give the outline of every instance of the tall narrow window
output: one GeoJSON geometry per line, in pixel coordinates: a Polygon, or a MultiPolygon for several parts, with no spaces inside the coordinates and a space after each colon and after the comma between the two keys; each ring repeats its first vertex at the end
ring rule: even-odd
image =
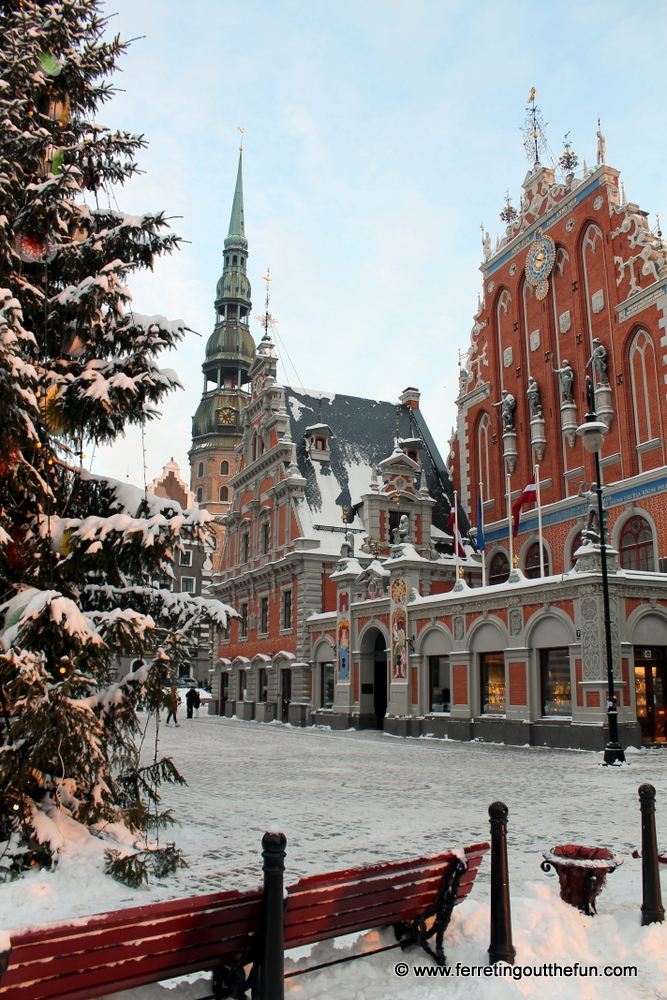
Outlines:
{"type": "Polygon", "coordinates": [[[259,668],[258,673],[258,677],[257,700],[260,702],[266,702],[268,694],[268,672],[266,668],[259,668]]]}
{"type": "Polygon", "coordinates": [[[509,559],[507,555],[504,551],[497,551],[491,559],[489,566],[489,584],[494,585],[506,582],[509,577],[510,570],[509,559]]]}
{"type": "Polygon", "coordinates": [[[225,460],[220,463],[220,475],[229,475],[229,462],[225,460]]]}
{"type": "MultiPolygon", "coordinates": [[[[524,574],[527,578],[532,579],[539,578],[541,574],[539,543],[535,541],[528,549],[525,555],[524,574]]],[[[546,548],[543,547],[543,562],[544,576],[548,576],[550,571],[548,554],[546,548]]]]}
{"type": "Polygon", "coordinates": [[[505,694],[505,675],[504,656],[503,652],[480,653],[481,708],[482,714],[504,714],[506,709],[505,694]]]}
{"type": "Polygon", "coordinates": [[[199,461],[198,466],[198,476],[199,478],[203,477],[204,473],[204,463],[199,461]]]}
{"type": "Polygon", "coordinates": [[[269,554],[271,547],[271,529],[270,522],[267,518],[262,524],[261,534],[262,544],[262,554],[269,554]]]}
{"type": "Polygon", "coordinates": [[[292,590],[284,590],[282,596],[282,629],[292,629],[292,590]]]}
{"type": "Polygon", "coordinates": [[[636,442],[638,446],[661,436],[658,424],[658,404],[659,396],[653,342],[646,331],[640,330],[633,339],[629,354],[633,399],[633,408],[635,424],[636,442]]]}
{"type": "Polygon", "coordinates": [[[321,707],[325,709],[332,709],[334,702],[334,663],[321,663],[321,707]]]}
{"type": "Polygon", "coordinates": [[[222,502],[228,502],[228,486],[222,486],[219,490],[219,500],[222,502]]]}
{"type": "Polygon", "coordinates": [[[260,633],[264,634],[268,633],[269,603],[268,595],[260,598],[260,633]]]}
{"type": "Polygon", "coordinates": [[[239,670],[238,675],[238,701],[241,702],[245,701],[247,697],[247,670],[239,670]]]}
{"type": "Polygon", "coordinates": [[[544,716],[572,716],[571,695],[570,659],[568,647],[554,649],[544,649],[540,651],[542,682],[542,710],[544,716]]]}
{"type": "Polygon", "coordinates": [[[483,485],[483,500],[486,501],[490,499],[490,472],[489,443],[491,432],[491,419],[487,413],[483,413],[478,423],[477,442],[478,464],[479,462],[478,474],[483,485]]]}
{"type": "Polygon", "coordinates": [[[248,603],[241,603],[239,610],[240,614],[239,627],[239,638],[247,638],[248,632],[248,603]]]}
{"type": "Polygon", "coordinates": [[[203,489],[201,486],[197,488],[196,495],[196,499],[198,503],[202,503],[203,501],[203,489]]]}
{"type": "Polygon", "coordinates": [[[622,529],[619,541],[619,547],[620,563],[622,568],[631,570],[654,571],[655,565],[654,561],[653,540],[652,530],[646,519],[640,516],[636,516],[629,519],[625,524],[622,529]]]}
{"type": "Polygon", "coordinates": [[[247,530],[242,533],[241,540],[241,562],[247,562],[249,558],[249,533],[247,530]]]}

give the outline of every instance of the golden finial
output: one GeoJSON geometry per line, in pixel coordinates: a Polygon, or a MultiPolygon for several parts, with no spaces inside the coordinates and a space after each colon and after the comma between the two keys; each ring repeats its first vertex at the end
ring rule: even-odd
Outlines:
{"type": "Polygon", "coordinates": [[[533,102],[535,98],[536,92],[536,88],[532,87],[529,95],[528,102],[529,103],[533,102]]]}
{"type": "Polygon", "coordinates": [[[514,566],[515,569],[519,567],[519,561],[520,563],[519,555],[515,554],[513,558],[513,562],[514,566]]]}
{"type": "Polygon", "coordinates": [[[237,130],[241,133],[241,144],[239,148],[240,151],[243,151],[244,147],[243,146],[243,136],[245,132],[245,128],[243,127],[237,126],[237,130]]]}

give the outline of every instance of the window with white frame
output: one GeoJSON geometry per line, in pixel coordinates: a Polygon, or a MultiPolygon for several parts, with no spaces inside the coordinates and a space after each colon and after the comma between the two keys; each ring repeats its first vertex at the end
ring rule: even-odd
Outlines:
{"type": "Polygon", "coordinates": [[[181,566],[186,567],[190,567],[192,564],[192,550],[185,550],[180,553],[179,562],[181,566]]]}
{"type": "Polygon", "coordinates": [[[262,596],[260,599],[259,631],[262,635],[268,633],[269,615],[269,600],[268,596],[262,596]]]}
{"type": "Polygon", "coordinates": [[[282,629],[286,630],[292,628],[292,589],[282,591],[282,629]]]}
{"type": "Polygon", "coordinates": [[[181,585],[181,592],[186,593],[195,594],[195,577],[190,577],[182,576],[180,581],[181,585]]]}

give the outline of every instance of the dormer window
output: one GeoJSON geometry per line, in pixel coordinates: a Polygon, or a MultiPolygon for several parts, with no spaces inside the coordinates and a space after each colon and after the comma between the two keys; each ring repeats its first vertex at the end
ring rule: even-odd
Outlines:
{"type": "Polygon", "coordinates": [[[323,424],[317,424],[306,428],[304,435],[308,452],[311,458],[321,462],[330,460],[330,439],[332,436],[331,428],[327,425],[323,424]]]}

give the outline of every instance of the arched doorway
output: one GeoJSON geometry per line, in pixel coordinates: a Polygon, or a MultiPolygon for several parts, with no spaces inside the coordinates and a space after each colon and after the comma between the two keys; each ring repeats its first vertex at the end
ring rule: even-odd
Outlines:
{"type": "Polygon", "coordinates": [[[371,628],[363,636],[360,649],[360,698],[359,711],[361,728],[373,728],[382,729],[388,703],[388,671],[386,641],[385,636],[379,628],[371,628]]]}

